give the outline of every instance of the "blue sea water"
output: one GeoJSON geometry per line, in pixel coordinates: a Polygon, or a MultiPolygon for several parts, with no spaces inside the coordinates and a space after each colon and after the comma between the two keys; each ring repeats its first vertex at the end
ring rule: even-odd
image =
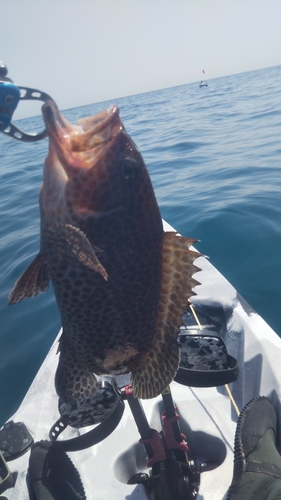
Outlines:
{"type": "MultiPolygon", "coordinates": [[[[120,108],[123,123],[142,153],[150,173],[163,218],[184,235],[194,237],[201,241],[196,245],[235,287],[238,291],[281,337],[281,78],[281,66],[210,80],[207,88],[199,88],[198,83],[194,83],[114,100],[120,108]]],[[[38,196],[42,178],[42,168],[48,145],[47,140],[32,144],[25,144],[0,135],[0,274],[1,278],[0,297],[0,425],[16,410],[60,328],[60,320],[52,289],[46,293],[13,306],[8,306],[7,297],[16,280],[35,256],[39,248],[39,219],[38,196]]],[[[104,102],[68,110],[63,113],[71,122],[106,108],[112,102],[104,102]]],[[[18,121],[17,126],[27,131],[39,130],[42,125],[41,116],[18,121]]]]}

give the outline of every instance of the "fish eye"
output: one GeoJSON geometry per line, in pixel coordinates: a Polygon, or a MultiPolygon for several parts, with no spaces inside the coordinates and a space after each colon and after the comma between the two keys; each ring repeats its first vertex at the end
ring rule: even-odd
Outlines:
{"type": "Polygon", "coordinates": [[[125,179],[133,179],[137,177],[139,172],[139,170],[138,163],[134,160],[130,158],[125,158],[125,159],[122,165],[122,172],[124,176],[125,179]]]}

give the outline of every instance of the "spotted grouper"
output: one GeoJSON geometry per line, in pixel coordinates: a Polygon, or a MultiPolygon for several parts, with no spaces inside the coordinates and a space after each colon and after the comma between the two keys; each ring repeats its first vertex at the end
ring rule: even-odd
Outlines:
{"type": "Polygon", "coordinates": [[[140,153],[121,122],[118,108],[114,106],[92,117],[80,119],[74,127],[61,115],[55,103],[51,102],[43,106],[42,110],[49,137],[49,150],[44,167],[43,183],[40,194],[41,240],[39,253],[16,283],[9,298],[11,304],[33,296],[48,289],[49,278],[52,282],[61,316],[63,331],[60,341],[60,357],[55,379],[56,391],[65,403],[80,402],[94,396],[98,386],[96,375],[108,374],[115,375],[131,372],[131,381],[135,398],[154,398],[173,380],[178,368],[179,360],[177,337],[187,303],[197,282],[192,276],[198,269],[193,262],[199,255],[189,248],[195,240],[182,237],[174,232],[164,233],[159,209],[147,169],[140,153]]]}

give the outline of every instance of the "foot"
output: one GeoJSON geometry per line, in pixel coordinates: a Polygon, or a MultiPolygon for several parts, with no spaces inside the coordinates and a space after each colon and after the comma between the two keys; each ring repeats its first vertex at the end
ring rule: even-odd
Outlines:
{"type": "Polygon", "coordinates": [[[278,452],[276,446],[276,436],[277,418],[275,410],[269,399],[265,397],[259,397],[252,400],[245,406],[240,415],[238,420],[235,438],[234,461],[234,471],[232,483],[228,491],[227,500],[281,500],[281,457],[278,452]]]}
{"type": "Polygon", "coordinates": [[[83,486],[78,472],[65,452],[60,451],[55,448],[51,442],[47,441],[41,441],[35,443],[32,448],[29,463],[29,479],[37,500],[86,500],[83,486]]]}

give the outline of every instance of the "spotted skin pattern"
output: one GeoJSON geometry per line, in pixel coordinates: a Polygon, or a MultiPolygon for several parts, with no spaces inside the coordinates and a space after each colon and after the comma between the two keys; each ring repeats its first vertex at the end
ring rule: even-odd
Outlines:
{"type": "Polygon", "coordinates": [[[60,358],[55,380],[57,393],[65,403],[78,402],[93,397],[97,389],[96,375],[132,372],[132,385],[136,397],[151,398],[159,394],[172,380],[178,368],[179,353],[176,341],[182,314],[197,282],[191,277],[198,269],[192,264],[199,255],[188,248],[194,241],[172,233],[164,233],[160,214],[148,172],[137,148],[126,132],[119,116],[119,110],[113,107],[93,117],[80,120],[77,126],[70,125],[59,113],[55,105],[44,105],[43,113],[49,136],[49,152],[44,165],[44,180],[40,195],[41,227],[41,243],[39,255],[19,279],[10,295],[10,304],[47,290],[49,276],[52,280],[63,328],[59,346],[60,358]]]}

